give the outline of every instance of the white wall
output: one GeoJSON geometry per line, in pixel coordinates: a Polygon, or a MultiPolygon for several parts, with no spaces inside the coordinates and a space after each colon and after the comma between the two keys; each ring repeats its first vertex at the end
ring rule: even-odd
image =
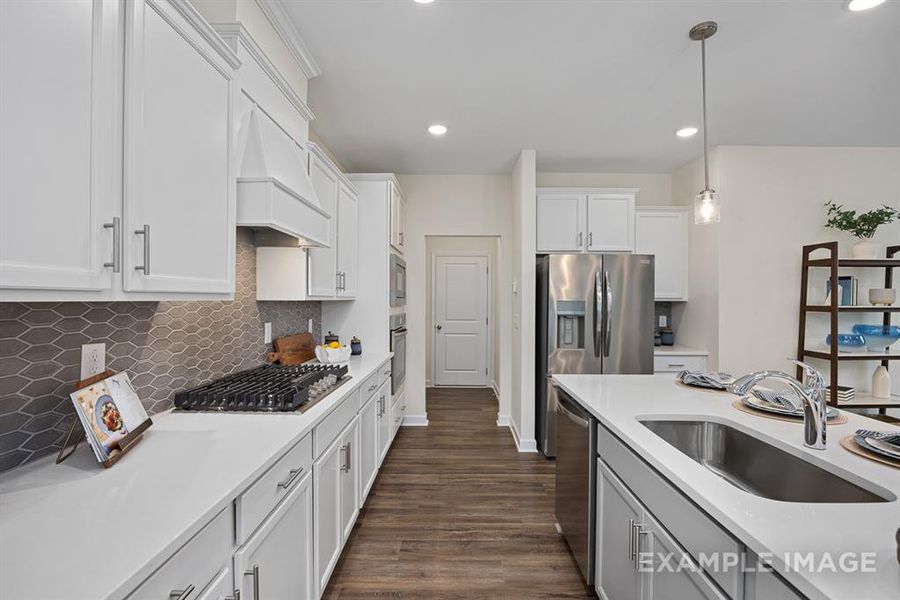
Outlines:
{"type": "Polygon", "coordinates": [[[643,206],[666,206],[672,204],[672,174],[620,173],[569,173],[537,172],[537,187],[606,187],[639,188],[635,204],[643,206]]]}
{"type": "Polygon", "coordinates": [[[532,150],[522,150],[513,172],[513,238],[516,252],[513,258],[513,279],[518,291],[511,299],[513,315],[512,399],[510,425],[520,450],[530,451],[536,449],[534,428],[535,396],[535,358],[534,354],[535,334],[535,261],[536,239],[536,152],[532,150]]]}
{"type": "MultiPolygon", "coordinates": [[[[500,353],[499,349],[500,329],[500,304],[495,300],[499,290],[498,259],[500,248],[500,238],[495,236],[426,236],[425,282],[426,286],[426,325],[433,324],[433,258],[436,254],[452,256],[455,252],[464,255],[480,254],[488,257],[490,266],[490,289],[491,303],[489,315],[492,342],[491,353],[488,357],[490,383],[495,390],[500,390],[496,379],[500,369],[500,353]]],[[[429,328],[426,334],[425,378],[427,387],[433,384],[433,330],[429,328]]]]}
{"type": "MultiPolygon", "coordinates": [[[[841,255],[850,256],[853,237],[824,227],[826,201],[831,200],[863,212],[883,204],[900,207],[900,148],[752,147],[720,147],[716,150],[715,185],[720,193],[722,222],[714,226],[693,226],[691,242],[691,298],[680,319],[679,343],[698,345],[694,340],[715,339],[718,330],[718,348],[707,348],[716,352],[718,367],[737,374],[764,368],[789,368],[785,358],[796,354],[802,244],[839,240],[841,255]],[[718,298],[700,293],[706,273],[713,274],[706,289],[711,290],[718,278],[718,298]]],[[[673,177],[676,203],[688,204],[703,184],[696,163],[680,169],[673,177]]],[[[874,363],[841,366],[841,382],[869,390],[874,363]]],[[[810,315],[807,345],[823,346],[828,324],[826,316],[810,315]]],[[[883,286],[883,272],[861,271],[853,274],[861,277],[860,297],[867,301],[867,288],[883,286]]],[[[880,228],[876,241],[884,245],[900,243],[900,222],[880,228]]],[[[824,300],[825,269],[817,270],[810,286],[811,299],[824,300]]],[[[876,322],[881,316],[841,315],[841,329],[849,331],[854,322],[876,322]]],[[[900,390],[900,371],[893,368],[894,390],[900,390]]],[[[811,360],[824,370],[826,362],[811,360]]]]}
{"type": "MultiPolygon", "coordinates": [[[[495,291],[495,299],[499,306],[510,306],[511,269],[514,247],[512,243],[512,181],[509,175],[399,175],[400,184],[407,202],[406,247],[405,257],[407,262],[407,322],[409,343],[406,387],[408,414],[426,415],[425,393],[427,337],[431,332],[426,310],[427,290],[430,284],[427,274],[426,236],[497,236],[500,240],[497,270],[498,285],[495,291]]],[[[498,421],[505,422],[510,415],[511,382],[511,316],[509,311],[500,311],[497,321],[499,332],[495,345],[499,351],[498,384],[500,391],[498,421]]]]}

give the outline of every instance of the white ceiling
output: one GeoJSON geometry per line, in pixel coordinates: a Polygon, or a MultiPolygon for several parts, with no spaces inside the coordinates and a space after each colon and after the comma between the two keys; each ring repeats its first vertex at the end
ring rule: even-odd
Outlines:
{"type": "Polygon", "coordinates": [[[541,171],[669,172],[702,153],[701,135],[686,141],[673,136],[677,128],[700,121],[699,80],[700,46],[686,35],[693,24],[707,19],[719,22],[719,33],[707,43],[711,144],[900,146],[900,0],[892,0],[870,11],[854,13],[844,9],[844,0],[725,0],[711,1],[651,0],[438,0],[426,6],[407,0],[281,0],[324,74],[310,82],[309,104],[318,116],[312,126],[349,170],[418,173],[478,173],[509,172],[520,148],[536,148],[541,171]],[[436,140],[424,128],[434,122],[446,123],[450,133],[436,140]]]}

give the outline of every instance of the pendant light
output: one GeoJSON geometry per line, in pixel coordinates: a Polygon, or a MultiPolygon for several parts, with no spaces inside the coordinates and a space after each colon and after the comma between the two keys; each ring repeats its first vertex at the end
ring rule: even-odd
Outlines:
{"type": "Polygon", "coordinates": [[[689,35],[692,40],[701,42],[701,74],[702,96],[703,137],[704,151],[704,177],[705,187],[696,197],[694,203],[694,224],[708,224],[720,222],[720,214],[719,199],[716,191],[710,188],[708,156],[709,149],[708,140],[707,113],[706,84],[706,40],[713,36],[717,31],[717,23],[713,21],[707,21],[698,24],[691,28],[689,35]]]}

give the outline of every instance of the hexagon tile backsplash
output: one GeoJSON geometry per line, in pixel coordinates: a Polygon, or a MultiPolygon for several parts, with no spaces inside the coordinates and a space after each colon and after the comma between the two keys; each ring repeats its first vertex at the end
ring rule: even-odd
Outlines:
{"type": "Polygon", "coordinates": [[[274,337],[307,330],[308,320],[313,318],[315,338],[320,339],[321,306],[320,302],[256,302],[255,248],[251,232],[239,229],[236,264],[237,277],[234,301],[0,303],[0,472],[56,451],[74,413],[69,394],[80,373],[80,350],[83,343],[106,342],[108,369],[128,372],[148,412],[154,413],[170,408],[174,391],[232,372],[260,365],[269,349],[263,342],[263,324],[271,321],[274,337]]]}

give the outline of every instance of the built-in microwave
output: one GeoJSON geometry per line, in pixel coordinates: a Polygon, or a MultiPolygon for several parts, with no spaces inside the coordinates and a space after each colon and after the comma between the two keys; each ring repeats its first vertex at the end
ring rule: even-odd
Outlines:
{"type": "Polygon", "coordinates": [[[406,306],[406,262],[397,255],[392,253],[390,259],[390,307],[406,306]]]}

